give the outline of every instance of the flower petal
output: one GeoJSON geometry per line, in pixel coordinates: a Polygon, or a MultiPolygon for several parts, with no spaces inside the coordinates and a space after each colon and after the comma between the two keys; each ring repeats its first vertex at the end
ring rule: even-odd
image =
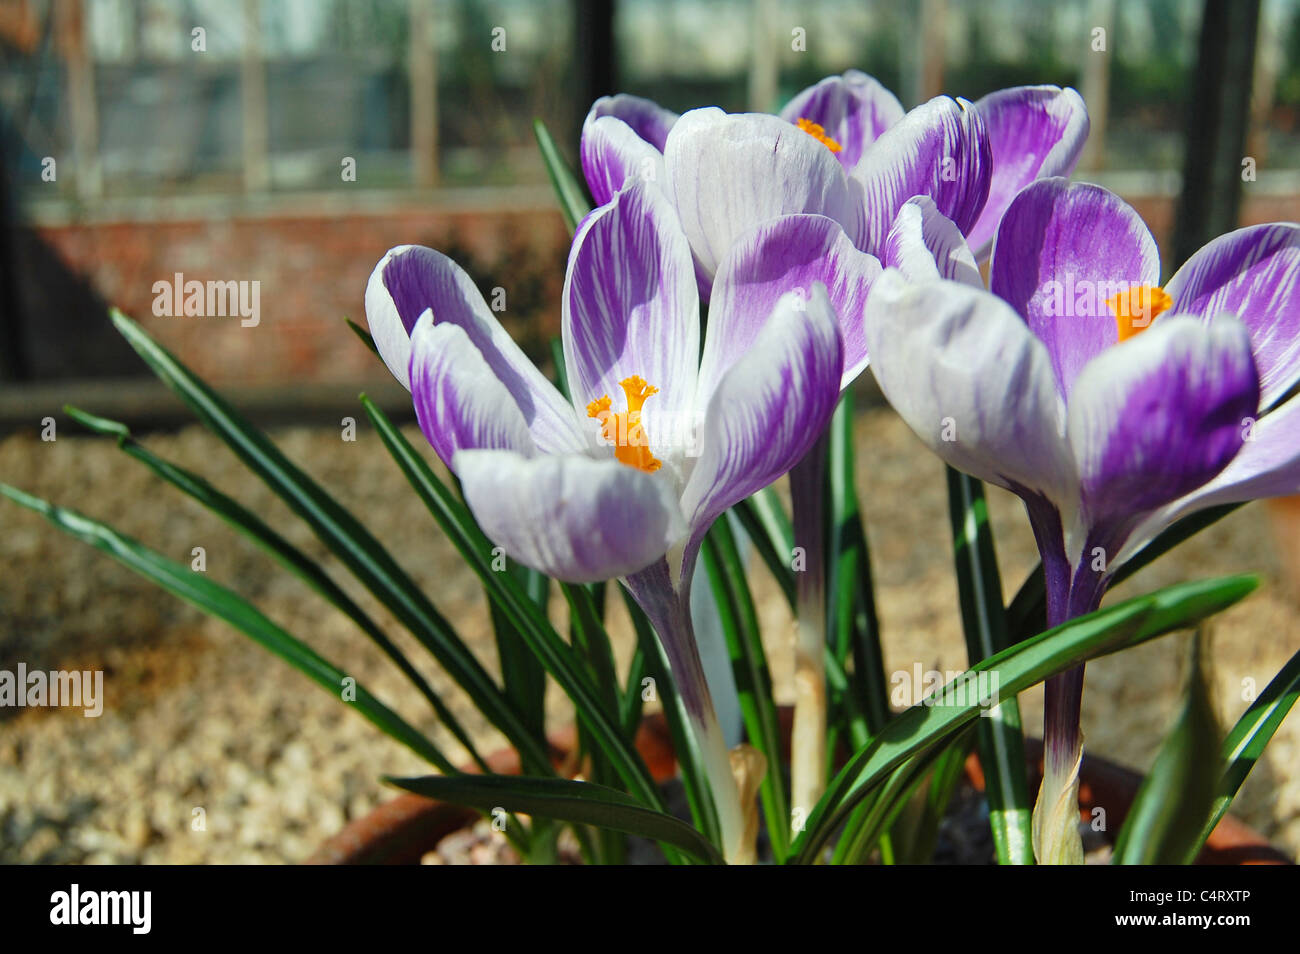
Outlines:
{"type": "Polygon", "coordinates": [[[691,528],[692,542],[697,542],[715,518],[729,507],[777,479],[801,459],[824,430],[839,397],[843,357],[838,325],[824,286],[814,285],[808,301],[793,292],[782,296],[748,352],[726,372],[711,396],[705,417],[701,452],[682,495],[682,509],[691,528]]]}
{"type": "Polygon", "coordinates": [[[775,116],[763,114],[729,115],[716,108],[691,110],[682,116],[670,132],[665,152],[669,189],[698,266],[705,295],[719,264],[734,241],[760,223],[785,214],[806,212],[826,215],[840,222],[856,244],[860,228],[861,204],[833,153],[824,144],[775,116]]]}
{"type": "Polygon", "coordinates": [[[803,118],[822,126],[828,136],[843,148],[835,155],[846,170],[854,168],[865,151],[889,128],[902,119],[905,112],[898,99],[874,78],[858,70],[849,70],[842,75],[828,77],[800,92],[780,112],[781,117],[791,123],[803,118]]]}
{"type": "Polygon", "coordinates": [[[854,169],[851,176],[863,184],[865,196],[865,224],[859,247],[878,255],[900,207],[914,195],[926,195],[934,200],[940,212],[953,221],[964,235],[977,220],[987,198],[992,168],[990,145],[982,116],[967,101],[937,97],[907,113],[902,120],[885,132],[854,169]]]}
{"type": "Polygon", "coordinates": [[[666,177],[664,160],[661,152],[643,139],[623,121],[612,116],[600,116],[593,120],[590,116],[583,127],[580,150],[583,173],[596,205],[605,205],[621,189],[630,177],[638,177],[644,181],[662,183],[666,177]]]}
{"type": "Polygon", "coordinates": [[[679,118],[677,114],[660,106],[651,100],[629,94],[617,94],[599,98],[593,104],[584,123],[584,127],[601,117],[613,117],[627,124],[636,135],[662,153],[670,130],[679,118]]]}
{"type": "Polygon", "coordinates": [[[1236,315],[1250,331],[1255,359],[1261,377],[1262,405],[1269,406],[1300,380],[1300,224],[1275,223],[1244,228],[1218,237],[1196,252],[1177,272],[1165,287],[1179,313],[1196,315],[1209,319],[1225,313],[1236,315]]]}
{"type": "Polygon", "coordinates": [[[450,323],[461,327],[484,358],[495,377],[502,382],[523,415],[536,446],[544,452],[580,451],[587,445],[570,406],[503,329],[468,275],[455,262],[439,252],[420,246],[400,246],[387,252],[372,274],[366,292],[367,320],[383,360],[409,390],[410,331],[424,312],[431,308],[436,324],[450,323]]]}
{"type": "Polygon", "coordinates": [[[1074,89],[1051,86],[1022,86],[996,91],[976,101],[975,108],[985,119],[991,146],[993,167],[988,199],[978,220],[970,230],[968,239],[980,262],[987,259],[1001,217],[1014,197],[1024,187],[1039,178],[1070,175],[1078,161],[1091,125],[1083,99],[1074,89]]]}
{"type": "Polygon", "coordinates": [[[1243,432],[1247,435],[1241,450],[1217,476],[1203,486],[1157,510],[1135,530],[1118,558],[1121,563],[1129,559],[1167,527],[1182,517],[1209,507],[1271,497],[1300,494],[1300,401],[1293,399],[1255,421],[1242,419],[1243,432]]]}
{"type": "Polygon", "coordinates": [[[484,533],[513,559],[548,575],[568,582],[595,582],[634,573],[658,560],[687,533],[670,481],[609,460],[596,460],[579,455],[547,455],[529,458],[507,450],[464,450],[455,455],[454,468],[461,479],[467,502],[484,533]]]}
{"type": "Polygon", "coordinates": [[[1224,469],[1243,446],[1243,419],[1254,415],[1259,403],[1259,385],[1246,328],[1234,318],[1225,316],[1206,324],[1188,315],[1164,319],[1091,362],[1079,375],[1069,399],[1067,432],[1080,474],[1084,524],[1095,529],[1116,548],[1145,514],[1204,485],[1224,469]]]}
{"type": "Polygon", "coordinates": [[[1072,511],[1075,494],[1074,468],[1065,439],[1065,410],[1045,347],[1005,303],[985,291],[948,280],[910,285],[898,270],[886,269],[873,285],[866,308],[867,341],[872,357],[872,370],[888,400],[922,441],[953,467],[1005,488],[1044,495],[1067,515],[1072,511]]]}
{"type": "Polygon", "coordinates": [[[507,389],[495,375],[463,329],[451,323],[434,324],[431,311],[427,309],[412,332],[410,373],[413,403],[421,429],[441,459],[450,466],[456,452],[462,449],[507,449],[532,457],[536,448],[522,413],[507,389]]]}
{"type": "Polygon", "coordinates": [[[619,405],[623,395],[618,382],[637,375],[659,390],[647,404],[642,422],[652,448],[664,446],[693,412],[699,353],[699,306],[690,249],[670,204],[659,189],[644,183],[633,183],[585,219],[574,238],[563,293],[562,331],[571,398],[580,415],[590,402],[608,394],[619,405]]]}
{"type": "Polygon", "coordinates": [[[1016,196],[1001,219],[990,268],[990,289],[1014,307],[1050,352],[1062,395],[1068,395],[1075,377],[1088,361],[1119,340],[1116,318],[1105,302],[1132,285],[1157,285],[1160,277],[1159,252],[1150,232],[1136,212],[1118,196],[1096,185],[1070,182],[1060,177],[1035,181],[1016,196]]]}
{"type": "Polygon", "coordinates": [[[955,224],[940,212],[932,199],[927,196],[915,196],[902,205],[882,249],[883,267],[896,268],[912,283],[943,278],[960,282],[983,290],[984,284],[972,252],[955,224]]]}
{"type": "Polygon", "coordinates": [[[844,346],[844,370],[841,384],[846,387],[866,367],[868,360],[862,316],[867,292],[882,268],[875,257],[856,249],[837,221],[818,215],[789,215],[764,223],[737,241],[719,266],[701,362],[698,406],[703,407],[725,373],[752,347],[784,293],[796,290],[806,301],[815,282],[824,285],[838,321],[844,346]]]}

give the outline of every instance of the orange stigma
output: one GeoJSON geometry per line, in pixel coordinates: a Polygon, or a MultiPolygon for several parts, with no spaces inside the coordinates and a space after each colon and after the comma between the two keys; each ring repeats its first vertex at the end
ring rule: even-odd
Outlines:
{"type": "Polygon", "coordinates": [[[618,382],[625,392],[627,412],[617,413],[611,411],[611,399],[607,394],[589,403],[587,407],[588,417],[599,420],[602,426],[602,437],[614,447],[616,460],[626,465],[651,474],[660,469],[662,464],[649,450],[648,441],[641,423],[642,408],[645,400],[658,392],[658,388],[650,385],[640,376],[633,376],[618,382]]]}
{"type": "Polygon", "coordinates": [[[1110,299],[1106,303],[1116,318],[1119,342],[1123,342],[1149,327],[1154,319],[1172,306],[1173,300],[1162,288],[1155,286],[1134,284],[1124,291],[1118,293],[1110,299]]]}
{"type": "Polygon", "coordinates": [[[823,126],[805,118],[799,118],[796,122],[797,127],[823,144],[833,153],[839,153],[843,149],[842,145],[827,135],[823,126]]]}

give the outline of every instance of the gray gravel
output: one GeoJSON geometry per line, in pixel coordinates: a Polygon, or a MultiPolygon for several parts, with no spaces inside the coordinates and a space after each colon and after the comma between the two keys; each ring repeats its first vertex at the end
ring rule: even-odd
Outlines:
{"type": "MultiPolygon", "coordinates": [[[[307,857],[322,840],[390,795],[377,777],[425,771],[423,763],[245,637],[162,593],[97,551],[66,537],[32,514],[6,503],[0,505],[0,668],[105,669],[104,715],[92,720],[71,709],[0,710],[0,862],[144,863],[295,862],[307,857]]],[[[0,440],[0,479],[101,518],[185,563],[196,545],[206,548],[208,576],[233,586],[435,738],[456,761],[466,758],[418,697],[363,636],[251,545],[102,440],[78,437],[63,423],[58,441],[43,444],[34,431],[0,440]]],[[[951,572],[943,468],[889,411],[870,411],[859,424],[858,473],[873,553],[888,669],[962,668],[964,659],[951,572]]],[[[362,426],[353,444],[329,427],[276,430],[276,442],[364,520],[495,672],[491,632],[477,584],[425,514],[375,435],[362,426]]],[[[1118,596],[1186,578],[1255,569],[1266,577],[1262,590],[1220,618],[1211,657],[1221,721],[1242,711],[1242,679],[1264,683],[1300,645],[1295,590],[1280,566],[1265,505],[1252,505],[1138,576],[1118,596]]],[[[1090,750],[1142,769],[1150,764],[1176,700],[1185,639],[1176,636],[1089,665],[1084,726],[1090,750]]],[[[196,470],[261,514],[299,546],[331,567],[316,539],[215,440],[197,427],[146,439],[155,452],[196,470]]],[[[1300,720],[1290,717],[1238,800],[1238,813],[1293,854],[1300,848],[1300,720]]],[[[368,593],[336,574],[363,606],[395,637],[449,702],[485,752],[501,741],[368,593]]],[[[1032,566],[1036,551],[1017,500],[994,491],[991,506],[1008,596],[1032,566]]],[[[754,570],[755,589],[780,699],[789,701],[791,618],[764,569],[754,570]]],[[[631,635],[618,607],[613,631],[620,665],[629,657],[631,635]]],[[[572,717],[562,695],[552,688],[547,705],[556,726],[572,717]]],[[[1041,720],[1041,690],[1024,695],[1027,726],[1041,720]]]]}

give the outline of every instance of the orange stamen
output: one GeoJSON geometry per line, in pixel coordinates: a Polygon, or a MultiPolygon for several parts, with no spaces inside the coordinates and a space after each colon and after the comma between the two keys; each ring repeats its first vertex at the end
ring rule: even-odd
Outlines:
{"type": "Polygon", "coordinates": [[[843,150],[842,145],[827,135],[823,126],[805,118],[799,118],[796,122],[797,127],[822,143],[833,153],[837,153],[843,150]]]}
{"type": "Polygon", "coordinates": [[[1171,307],[1174,301],[1162,288],[1155,286],[1133,284],[1125,291],[1118,293],[1110,299],[1106,303],[1116,318],[1119,342],[1123,342],[1149,327],[1154,318],[1171,307]]]}
{"type": "Polygon", "coordinates": [[[589,417],[599,420],[602,426],[602,437],[614,447],[616,460],[624,464],[646,472],[653,473],[661,468],[662,464],[649,450],[648,441],[641,423],[642,408],[646,399],[659,391],[639,376],[632,376],[619,382],[625,393],[627,412],[616,413],[611,411],[611,398],[605,395],[589,403],[587,409],[589,417]]]}

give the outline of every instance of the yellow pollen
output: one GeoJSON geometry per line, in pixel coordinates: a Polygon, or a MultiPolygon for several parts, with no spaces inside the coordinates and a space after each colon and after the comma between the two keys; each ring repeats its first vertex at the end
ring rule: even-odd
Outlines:
{"type": "Polygon", "coordinates": [[[588,417],[599,420],[602,426],[602,437],[614,446],[615,456],[619,462],[643,471],[652,473],[660,469],[662,464],[649,450],[647,438],[641,424],[641,414],[645,400],[658,392],[658,388],[650,385],[640,376],[632,376],[619,382],[625,393],[627,412],[611,412],[611,398],[606,394],[587,405],[588,417]]]}
{"type": "Polygon", "coordinates": [[[799,118],[796,122],[797,127],[822,143],[833,153],[842,152],[842,145],[827,135],[823,126],[805,118],[799,118]]]}
{"type": "Polygon", "coordinates": [[[1162,288],[1155,286],[1133,284],[1125,291],[1118,293],[1106,302],[1116,319],[1118,331],[1118,341],[1122,342],[1145,330],[1157,316],[1171,307],[1174,301],[1162,288]]]}

